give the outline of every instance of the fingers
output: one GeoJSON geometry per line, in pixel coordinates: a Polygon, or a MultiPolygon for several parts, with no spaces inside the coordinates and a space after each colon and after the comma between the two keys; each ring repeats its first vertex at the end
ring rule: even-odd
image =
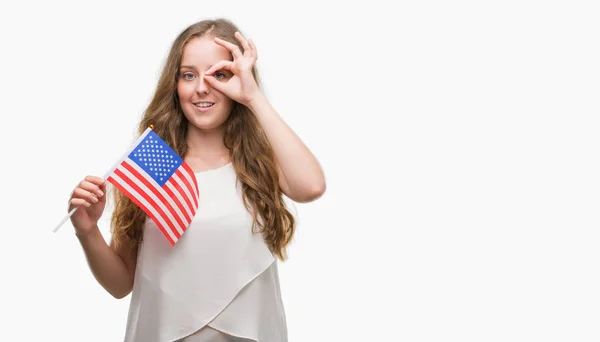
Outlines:
{"type": "Polygon", "coordinates": [[[105,195],[107,191],[106,192],[107,186],[107,181],[104,181],[100,186],[100,190],[103,195],[105,195]]]}
{"type": "Polygon", "coordinates": [[[83,206],[84,207],[91,207],[91,205],[99,202],[98,197],[94,194],[88,191],[82,189],[78,187],[73,192],[69,201],[69,206],[68,210],[70,211],[73,207],[83,206]]]}
{"type": "Polygon", "coordinates": [[[79,187],[74,190],[72,197],[75,198],[79,198],[87,200],[87,201],[92,203],[96,203],[100,200],[99,199],[100,196],[93,192],[84,190],[83,189],[79,187]]]}
{"type": "Polygon", "coordinates": [[[220,92],[223,92],[224,94],[225,83],[217,80],[213,77],[208,76],[210,77],[205,77],[204,80],[213,88],[220,92]]]}
{"type": "Polygon", "coordinates": [[[84,179],[86,180],[80,182],[77,188],[79,188],[94,194],[100,197],[104,196],[104,192],[101,188],[105,181],[100,178],[91,176],[89,176],[84,179]]]}
{"type": "Polygon", "coordinates": [[[80,206],[86,207],[90,207],[92,204],[86,200],[81,198],[72,198],[69,202],[69,206],[68,211],[69,211],[74,207],[82,207],[80,206]]]}
{"type": "Polygon", "coordinates": [[[69,202],[69,206],[68,210],[70,211],[74,206],[92,207],[90,206],[99,202],[100,200],[97,195],[89,191],[84,190],[78,187],[73,192],[71,198],[69,202]]]}
{"type": "Polygon", "coordinates": [[[237,33],[236,31],[235,36],[242,45],[242,46],[244,50],[244,54],[248,52],[249,53],[251,52],[251,48],[248,42],[238,31],[237,33]]]}
{"type": "Polygon", "coordinates": [[[233,63],[232,61],[221,61],[214,65],[205,72],[205,76],[206,75],[210,76],[211,75],[215,72],[219,70],[231,70],[233,63]]]}
{"type": "Polygon", "coordinates": [[[231,52],[231,53],[235,60],[237,58],[241,58],[243,55],[237,45],[234,44],[217,37],[214,38],[215,43],[216,43],[224,47],[231,52]]]}
{"type": "Polygon", "coordinates": [[[88,182],[92,183],[99,186],[106,183],[106,182],[107,181],[102,178],[94,176],[86,176],[84,180],[88,182]]]}
{"type": "Polygon", "coordinates": [[[252,41],[251,39],[246,40],[240,32],[235,32],[235,36],[242,45],[242,46],[244,50],[244,55],[247,55],[252,57],[257,60],[257,51],[256,47],[252,41]]]}
{"type": "Polygon", "coordinates": [[[251,39],[247,41],[251,49],[251,53],[253,57],[257,59],[258,58],[257,49],[252,40],[251,39]]]}
{"type": "Polygon", "coordinates": [[[70,195],[69,206],[69,210],[74,206],[80,206],[89,207],[93,204],[105,200],[104,195],[105,197],[107,182],[103,179],[99,177],[91,176],[87,176],[84,180],[80,182],[70,195]]]}

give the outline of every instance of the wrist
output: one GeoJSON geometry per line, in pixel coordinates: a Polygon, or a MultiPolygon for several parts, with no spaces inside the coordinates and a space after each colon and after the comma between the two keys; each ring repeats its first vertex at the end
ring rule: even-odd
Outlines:
{"type": "Polygon", "coordinates": [[[258,91],[255,95],[250,97],[250,101],[249,99],[244,105],[254,112],[266,101],[266,98],[262,92],[258,91]]]}
{"type": "Polygon", "coordinates": [[[82,231],[80,230],[75,229],[75,234],[78,239],[82,242],[95,238],[99,233],[99,229],[96,223],[91,229],[87,229],[82,231]]]}

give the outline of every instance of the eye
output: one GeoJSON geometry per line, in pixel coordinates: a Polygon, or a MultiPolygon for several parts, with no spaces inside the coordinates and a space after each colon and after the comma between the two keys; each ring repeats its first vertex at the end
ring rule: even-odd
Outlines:
{"type": "Polygon", "coordinates": [[[182,73],[181,77],[186,80],[191,80],[196,77],[195,76],[195,75],[191,73],[188,72],[183,74],[182,73]]]}
{"type": "Polygon", "coordinates": [[[221,80],[219,79],[224,79],[226,76],[226,74],[220,71],[219,71],[214,74],[214,76],[215,78],[221,80]]]}

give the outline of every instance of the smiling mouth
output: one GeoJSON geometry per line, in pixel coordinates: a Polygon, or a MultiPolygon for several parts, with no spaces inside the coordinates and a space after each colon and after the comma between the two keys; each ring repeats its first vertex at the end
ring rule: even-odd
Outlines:
{"type": "Polygon", "coordinates": [[[215,104],[211,102],[200,102],[198,103],[194,103],[195,106],[199,108],[209,108],[213,106],[215,104]]]}

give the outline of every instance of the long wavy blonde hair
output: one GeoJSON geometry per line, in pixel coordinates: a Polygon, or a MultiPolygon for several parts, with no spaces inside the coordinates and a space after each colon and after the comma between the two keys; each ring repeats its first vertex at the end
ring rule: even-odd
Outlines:
{"type": "MultiPolygon", "coordinates": [[[[224,144],[229,151],[230,157],[241,186],[244,204],[253,217],[252,232],[263,234],[265,242],[273,253],[283,261],[286,257],[286,247],[291,240],[295,230],[295,219],[286,207],[279,184],[279,180],[274,152],[262,128],[249,108],[235,102],[232,111],[225,123],[224,144]]],[[[185,156],[188,149],[186,142],[188,122],[184,115],[180,105],[176,89],[180,65],[184,48],[190,40],[207,35],[220,38],[235,44],[243,51],[242,47],[233,34],[239,30],[234,24],[225,19],[201,21],[190,26],[177,37],[172,46],[159,80],[153,97],[143,116],[138,128],[139,135],[152,124],[154,132],[158,135],[181,156],[185,156]]],[[[142,227],[147,215],[132,201],[117,190],[113,188],[114,209],[111,221],[111,230],[113,242],[117,245],[125,241],[136,248],[142,239],[142,227]]],[[[259,84],[258,72],[253,67],[252,73],[259,84]]]]}

